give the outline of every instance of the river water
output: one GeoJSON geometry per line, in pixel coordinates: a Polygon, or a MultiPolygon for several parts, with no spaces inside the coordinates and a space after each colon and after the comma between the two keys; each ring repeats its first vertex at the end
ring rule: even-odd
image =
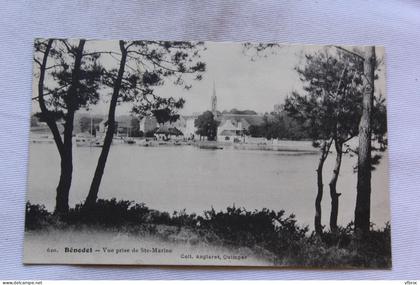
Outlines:
{"type": "MultiPolygon", "coordinates": [[[[308,225],[312,228],[316,190],[316,169],[318,161],[318,154],[303,154],[287,151],[240,150],[232,148],[217,150],[201,149],[194,146],[172,146],[144,147],[136,145],[114,144],[111,148],[98,198],[114,198],[146,203],[147,207],[171,212],[184,209],[189,213],[201,214],[213,206],[217,211],[233,205],[244,207],[249,210],[267,208],[277,210],[284,209],[287,214],[294,213],[300,225],[308,225]]],[[[27,200],[33,203],[43,204],[50,210],[54,210],[55,190],[59,177],[59,156],[54,144],[30,143],[29,178],[27,200]]],[[[74,167],[73,182],[70,194],[70,207],[83,201],[86,197],[101,148],[74,147],[74,167]]],[[[337,189],[341,193],[338,223],[343,226],[353,220],[356,194],[357,174],[353,173],[353,167],[356,163],[356,157],[344,156],[342,167],[338,182],[337,189]]],[[[372,220],[378,227],[382,227],[386,221],[390,220],[388,197],[387,153],[372,176],[372,220]]],[[[334,153],[328,159],[324,168],[323,224],[328,225],[330,206],[328,183],[331,177],[334,160],[334,153]]],[[[308,144],[304,142],[293,142],[291,145],[308,144]]]]}

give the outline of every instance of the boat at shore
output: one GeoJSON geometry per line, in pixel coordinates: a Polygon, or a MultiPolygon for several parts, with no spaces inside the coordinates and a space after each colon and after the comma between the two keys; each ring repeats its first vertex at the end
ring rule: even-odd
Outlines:
{"type": "Polygon", "coordinates": [[[129,144],[135,144],[136,142],[133,138],[129,137],[125,138],[123,138],[124,143],[129,144]]]}
{"type": "Polygon", "coordinates": [[[76,145],[79,147],[102,147],[103,145],[103,139],[96,137],[77,137],[76,135],[76,145]]]}
{"type": "Polygon", "coordinates": [[[92,116],[90,119],[90,131],[87,133],[82,133],[75,136],[75,141],[77,146],[80,147],[102,147],[104,139],[101,137],[94,135],[93,120],[92,116]]]}
{"type": "Polygon", "coordinates": [[[222,150],[224,147],[220,144],[214,141],[211,142],[208,141],[204,142],[198,142],[194,144],[201,149],[219,150],[222,150]]]}
{"type": "Polygon", "coordinates": [[[214,145],[199,145],[198,147],[201,149],[219,150],[222,150],[223,148],[222,146],[214,145]]]}

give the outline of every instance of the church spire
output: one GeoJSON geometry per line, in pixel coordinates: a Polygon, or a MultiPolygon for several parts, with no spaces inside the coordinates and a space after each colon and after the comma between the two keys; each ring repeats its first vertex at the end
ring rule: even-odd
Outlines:
{"type": "Polygon", "coordinates": [[[217,100],[216,91],[215,82],[213,79],[213,92],[211,98],[211,110],[215,118],[217,115],[217,100]]]}
{"type": "Polygon", "coordinates": [[[215,80],[213,80],[213,96],[216,96],[215,81],[215,80]]]}

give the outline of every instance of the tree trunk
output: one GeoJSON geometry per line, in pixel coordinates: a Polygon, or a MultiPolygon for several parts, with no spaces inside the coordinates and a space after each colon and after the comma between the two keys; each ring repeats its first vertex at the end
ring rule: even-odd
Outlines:
{"type": "Polygon", "coordinates": [[[329,184],[330,190],[331,203],[330,224],[330,230],[333,232],[337,230],[337,224],[339,204],[339,198],[341,194],[342,193],[337,193],[336,188],[338,177],[340,170],[342,159],[342,148],[343,144],[342,143],[335,140],[336,158],[335,167],[334,165],[333,175],[331,180],[329,184]]]}
{"type": "Polygon", "coordinates": [[[323,174],[322,174],[324,163],[328,156],[329,150],[331,145],[331,141],[324,141],[322,146],[321,149],[321,158],[320,156],[318,167],[316,171],[317,171],[317,195],[315,201],[315,215],[314,222],[315,230],[316,234],[321,234],[323,229],[322,223],[321,222],[322,212],[321,207],[321,203],[323,195],[323,174]]]}
{"type": "Polygon", "coordinates": [[[40,68],[40,75],[38,85],[38,100],[43,118],[52,132],[54,140],[59,152],[61,161],[60,164],[61,170],[59,182],[56,189],[56,203],[54,213],[59,215],[67,213],[69,208],[68,204],[68,200],[71,184],[73,167],[72,162],[72,138],[74,119],[74,114],[76,109],[77,95],[80,75],[81,59],[82,59],[85,40],[80,40],[78,48],[75,57],[75,64],[72,73],[72,83],[67,93],[68,99],[68,111],[66,115],[66,120],[64,134],[64,139],[62,139],[55,120],[46,106],[44,98],[44,81],[48,57],[54,40],[50,39],[47,44],[43,59],[40,68]]]}
{"type": "Polygon", "coordinates": [[[62,215],[67,213],[69,209],[68,201],[71,184],[73,167],[72,160],[72,149],[67,147],[64,154],[61,158],[61,168],[60,179],[58,185],[56,189],[56,204],[55,208],[54,213],[58,215],[62,215]]]}
{"type": "Polygon", "coordinates": [[[364,72],[366,80],[362,106],[363,110],[361,120],[359,126],[359,142],[358,165],[357,195],[356,199],[355,216],[355,230],[359,231],[362,233],[368,233],[370,228],[370,210],[371,188],[371,112],[373,104],[374,88],[374,74],[375,52],[375,47],[367,47],[365,53],[364,68],[364,72]]]}
{"type": "Polygon", "coordinates": [[[64,134],[63,154],[61,157],[61,171],[59,183],[56,189],[56,201],[55,214],[59,214],[59,215],[67,213],[69,209],[68,201],[72,178],[73,167],[72,158],[72,138],[74,118],[74,110],[69,109],[67,113],[65,125],[64,134]]]}
{"type": "Polygon", "coordinates": [[[101,181],[104,171],[107,159],[112,142],[115,128],[115,112],[119,95],[122,80],[124,73],[126,62],[127,56],[127,52],[124,41],[119,41],[120,48],[121,52],[121,57],[120,64],[117,77],[114,83],[112,96],[109,109],[108,118],[108,126],[105,137],[103,145],[101,152],[90,188],[88,195],[85,202],[85,208],[89,208],[93,206],[96,202],[98,194],[101,181]]]}
{"type": "Polygon", "coordinates": [[[67,113],[65,117],[66,120],[64,126],[64,136],[63,149],[61,157],[61,171],[59,183],[56,189],[56,201],[55,214],[61,215],[67,213],[69,209],[68,201],[72,178],[73,167],[72,158],[72,140],[74,124],[74,115],[77,109],[79,83],[80,77],[81,62],[83,55],[83,51],[85,43],[85,40],[80,40],[75,56],[75,62],[72,74],[72,82],[67,94],[67,113]]]}
{"type": "Polygon", "coordinates": [[[54,40],[50,39],[47,44],[46,49],[44,53],[43,60],[40,67],[40,74],[38,84],[38,101],[40,109],[42,114],[42,118],[44,119],[51,131],[53,135],[54,140],[61,157],[63,154],[63,142],[58,129],[55,119],[51,116],[49,111],[46,106],[44,98],[44,84],[45,74],[47,66],[48,57],[54,40]]]}

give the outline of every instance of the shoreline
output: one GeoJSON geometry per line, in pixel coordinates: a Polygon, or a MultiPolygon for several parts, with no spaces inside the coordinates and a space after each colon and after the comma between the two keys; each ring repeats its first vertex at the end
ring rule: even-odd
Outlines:
{"type": "MultiPolygon", "coordinates": [[[[303,140],[294,141],[292,140],[269,140],[262,142],[229,142],[186,140],[170,140],[166,141],[162,140],[157,140],[153,138],[132,138],[134,143],[130,144],[124,143],[124,140],[120,138],[113,138],[113,144],[118,145],[126,145],[132,147],[138,146],[143,147],[167,147],[171,146],[175,147],[184,146],[193,146],[201,149],[218,150],[222,150],[226,149],[233,150],[271,151],[297,153],[301,155],[312,155],[319,154],[319,150],[315,148],[311,145],[311,141],[303,140]]],[[[30,143],[35,144],[54,144],[54,141],[50,138],[30,138],[30,143]]],[[[93,147],[99,148],[101,147],[87,145],[81,146],[75,144],[76,148],[82,147],[80,148],[93,147]]]]}

